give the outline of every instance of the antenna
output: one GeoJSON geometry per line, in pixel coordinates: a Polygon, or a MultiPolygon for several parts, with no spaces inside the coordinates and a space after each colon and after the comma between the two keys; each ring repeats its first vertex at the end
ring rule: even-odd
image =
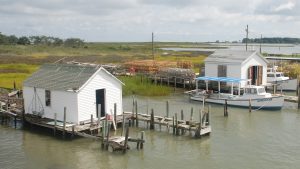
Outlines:
{"type": "Polygon", "coordinates": [[[152,55],[154,61],[154,33],[152,31],[152,55]]]}
{"type": "Polygon", "coordinates": [[[261,33],[260,42],[260,53],[262,53],[262,35],[261,33]]]}
{"type": "Polygon", "coordinates": [[[246,31],[246,52],[248,49],[248,37],[249,31],[248,26],[247,24],[246,31]]]}

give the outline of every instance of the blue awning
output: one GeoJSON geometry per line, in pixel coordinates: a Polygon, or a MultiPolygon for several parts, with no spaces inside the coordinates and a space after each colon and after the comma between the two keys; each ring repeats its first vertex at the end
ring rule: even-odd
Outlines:
{"type": "Polygon", "coordinates": [[[229,77],[214,77],[204,76],[202,77],[197,77],[196,80],[200,80],[211,81],[226,82],[239,83],[243,81],[248,81],[248,79],[231,78],[229,77]]]}

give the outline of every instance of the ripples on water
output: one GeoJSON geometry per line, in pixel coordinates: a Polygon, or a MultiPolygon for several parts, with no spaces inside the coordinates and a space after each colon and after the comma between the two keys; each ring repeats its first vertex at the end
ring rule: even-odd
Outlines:
{"type": "MultiPolygon", "coordinates": [[[[82,138],[66,141],[38,131],[27,131],[17,130],[8,127],[0,126],[0,169],[24,168],[33,169],[79,169],[92,168],[118,169],[122,168],[135,169],[145,168],[149,169],[172,168],[187,168],[192,169],[201,168],[218,169],[222,168],[229,169],[261,169],[265,168],[280,169],[298,168],[300,164],[300,113],[295,108],[297,104],[286,103],[284,109],[280,111],[256,111],[249,114],[246,109],[233,108],[229,107],[229,117],[223,118],[223,107],[218,105],[212,105],[212,116],[211,121],[213,130],[211,136],[196,140],[186,136],[174,136],[163,131],[150,131],[146,129],[143,122],[140,123],[141,129],[130,129],[130,137],[136,137],[140,130],[145,130],[146,143],[143,151],[135,150],[135,144],[131,144],[132,149],[127,154],[111,153],[101,150],[99,142],[89,139],[82,138]]],[[[164,115],[165,109],[165,102],[168,98],[170,102],[170,117],[175,112],[179,113],[182,108],[185,113],[185,118],[189,118],[191,105],[194,109],[194,117],[197,118],[197,113],[201,105],[199,102],[188,102],[188,99],[181,96],[175,96],[167,98],[156,98],[148,100],[148,109],[154,108],[156,115],[160,114],[164,115]]],[[[138,98],[139,111],[146,112],[147,98],[138,98]]],[[[125,105],[132,105],[132,99],[130,98],[124,98],[125,105]]],[[[124,110],[131,110],[131,106],[125,106],[124,110]]]]}

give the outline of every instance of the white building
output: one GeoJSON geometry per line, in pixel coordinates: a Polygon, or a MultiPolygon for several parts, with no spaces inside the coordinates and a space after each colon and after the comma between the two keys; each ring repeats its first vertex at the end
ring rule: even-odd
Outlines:
{"type": "MultiPolygon", "coordinates": [[[[216,50],[215,52],[207,57],[205,61],[205,76],[220,77],[228,77],[244,79],[250,79],[250,83],[253,85],[266,85],[267,81],[267,65],[268,61],[261,55],[257,51],[228,50],[216,50]]],[[[245,86],[246,82],[241,84],[241,87],[245,86]]]]}
{"type": "Polygon", "coordinates": [[[23,92],[25,113],[41,115],[40,116],[52,119],[54,118],[54,113],[57,113],[57,120],[63,121],[64,111],[64,107],[66,107],[66,121],[78,124],[81,122],[90,120],[92,114],[96,120],[98,117],[98,105],[101,104],[101,117],[105,116],[105,113],[111,114],[114,110],[114,105],[116,102],[117,108],[117,114],[122,114],[122,87],[123,83],[103,68],[98,66],[67,64],[46,64],[41,66],[39,70],[34,73],[24,81],[23,88],[23,92]]]}

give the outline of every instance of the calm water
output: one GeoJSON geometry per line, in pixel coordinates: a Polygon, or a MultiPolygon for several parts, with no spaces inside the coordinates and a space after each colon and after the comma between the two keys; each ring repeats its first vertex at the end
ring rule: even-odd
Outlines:
{"type": "MultiPolygon", "coordinates": [[[[297,104],[286,103],[284,108],[280,111],[256,111],[249,114],[246,109],[233,108],[229,108],[229,117],[223,118],[223,106],[212,105],[212,117],[211,119],[213,132],[210,136],[200,139],[193,139],[187,136],[174,136],[164,131],[150,131],[144,128],[130,130],[130,137],[136,137],[139,131],[145,130],[146,142],[143,150],[135,150],[135,144],[132,144],[132,148],[127,154],[111,153],[101,150],[99,142],[89,139],[81,138],[65,141],[47,134],[35,131],[25,131],[0,125],[0,169],[24,168],[29,169],[97,169],[120,169],[124,168],[133,169],[138,169],[143,168],[147,169],[174,168],[187,168],[192,169],[197,168],[222,169],[290,169],[299,168],[300,164],[300,113],[295,108],[297,104]]],[[[170,112],[179,112],[182,108],[185,113],[185,118],[189,118],[190,112],[190,108],[194,106],[194,111],[195,117],[201,105],[199,102],[191,102],[181,95],[176,96],[159,98],[138,98],[139,110],[146,113],[147,111],[147,101],[149,109],[154,108],[156,115],[159,112],[165,112],[165,101],[170,100],[170,112]]],[[[124,110],[131,110],[132,100],[131,96],[124,99],[124,110]]],[[[139,125],[144,126],[143,121],[139,125]]]]}
{"type": "MultiPolygon", "coordinates": [[[[263,53],[274,54],[287,54],[285,55],[299,54],[300,52],[300,45],[286,44],[263,44],[262,47],[262,51],[263,53]]],[[[220,43],[216,44],[215,43],[211,44],[217,47],[224,47],[233,50],[245,50],[245,44],[232,44],[220,43]]],[[[209,48],[211,49],[201,48],[202,47],[198,48],[160,48],[163,50],[183,51],[201,51],[212,52],[216,50],[216,49],[209,48]]],[[[260,49],[260,45],[258,44],[249,44],[248,46],[248,50],[254,50],[259,51],[260,49]]]]}

